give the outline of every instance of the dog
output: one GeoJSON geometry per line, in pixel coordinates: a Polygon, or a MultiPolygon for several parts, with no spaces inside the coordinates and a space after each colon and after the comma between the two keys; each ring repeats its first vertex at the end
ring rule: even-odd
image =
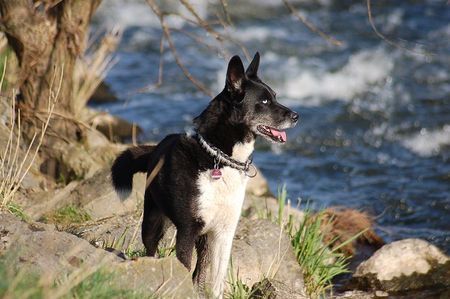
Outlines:
{"type": "Polygon", "coordinates": [[[154,148],[147,146],[139,146],[130,148],[117,157],[112,167],[112,182],[116,191],[126,197],[131,192],[133,175],[137,172],[147,172],[147,183],[145,194],[142,228],[142,239],[148,256],[156,255],[158,243],[163,236],[166,223],[170,220],[177,229],[175,250],[178,260],[190,271],[194,247],[197,252],[197,260],[192,279],[200,296],[211,295],[215,298],[222,298],[224,289],[226,273],[230,257],[233,239],[240,215],[248,178],[257,174],[251,160],[256,137],[260,136],[272,142],[284,144],[287,140],[285,129],[293,127],[297,124],[299,117],[297,113],[277,102],[275,92],[257,76],[261,55],[257,52],[246,71],[239,56],[232,57],[228,64],[225,87],[194,120],[195,134],[173,134],[166,137],[154,148]]]}

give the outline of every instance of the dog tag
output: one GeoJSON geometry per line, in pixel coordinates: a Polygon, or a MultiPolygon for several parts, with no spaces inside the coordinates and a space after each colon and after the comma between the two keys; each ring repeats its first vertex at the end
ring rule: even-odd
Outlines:
{"type": "Polygon", "coordinates": [[[220,169],[212,169],[211,174],[211,178],[215,179],[216,180],[221,178],[222,174],[220,169]]]}

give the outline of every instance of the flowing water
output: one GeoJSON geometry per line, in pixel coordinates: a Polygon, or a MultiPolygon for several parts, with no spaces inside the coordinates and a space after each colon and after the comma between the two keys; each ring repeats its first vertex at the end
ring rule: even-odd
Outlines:
{"type": "MultiPolygon", "coordinates": [[[[311,21],[342,42],[340,47],[331,45],[290,15],[280,1],[253,1],[229,2],[234,26],[230,31],[232,36],[246,46],[252,54],[258,50],[262,54],[260,76],[277,91],[280,101],[300,113],[301,119],[297,127],[288,131],[288,143],[282,146],[259,142],[254,157],[274,192],[285,182],[291,199],[312,203],[314,207],[343,206],[366,210],[377,217],[378,231],[388,241],[411,237],[424,238],[450,252],[450,6],[444,0],[410,1],[377,1],[373,8],[374,22],[380,31],[398,44],[396,48],[377,37],[369,25],[364,1],[302,1],[300,6],[311,21]]],[[[186,131],[195,117],[210,101],[185,78],[168,51],[164,55],[164,82],[161,88],[145,93],[135,93],[138,89],[156,81],[158,76],[160,27],[145,1],[106,0],[93,20],[97,29],[119,25],[125,30],[118,52],[119,61],[105,79],[121,99],[118,103],[98,105],[103,109],[139,124],[144,130],[141,141],[157,141],[167,134],[186,131]]],[[[224,58],[203,48],[184,35],[174,32],[174,38],[182,59],[192,73],[216,93],[223,87],[226,64],[224,58]]],[[[172,27],[209,37],[179,18],[172,17],[167,20],[172,27]]],[[[195,0],[200,15],[206,18],[219,7],[195,0]]],[[[227,46],[231,52],[238,53],[239,47],[227,46]]],[[[171,9],[182,11],[176,4],[169,5],[171,9]]]]}

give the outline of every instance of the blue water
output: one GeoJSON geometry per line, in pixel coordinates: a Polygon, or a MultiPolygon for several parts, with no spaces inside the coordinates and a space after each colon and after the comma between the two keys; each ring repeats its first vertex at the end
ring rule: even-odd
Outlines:
{"type": "MultiPolygon", "coordinates": [[[[310,20],[342,42],[342,46],[332,46],[292,17],[278,1],[240,1],[239,10],[230,2],[233,21],[232,36],[246,46],[252,54],[257,50],[262,54],[260,76],[278,92],[280,101],[299,112],[301,116],[300,125],[288,132],[288,144],[280,146],[260,141],[253,157],[275,192],[278,185],[286,183],[291,200],[309,201],[316,207],[343,206],[366,210],[377,217],[378,231],[387,241],[412,237],[425,238],[450,253],[450,6],[444,1],[377,1],[373,8],[374,21],[380,31],[400,46],[394,47],[377,37],[369,25],[364,1],[320,1],[321,5],[306,0],[301,7],[310,20]]],[[[136,91],[157,81],[158,74],[160,30],[156,19],[143,1],[114,0],[102,5],[95,18],[96,28],[108,28],[114,24],[123,26],[124,32],[117,56],[120,60],[105,79],[121,99],[120,103],[106,104],[97,107],[138,123],[144,130],[141,141],[157,141],[167,134],[184,131],[209,100],[184,77],[168,50],[164,55],[164,81],[160,88],[144,93],[136,91]]],[[[222,88],[226,62],[223,57],[202,47],[181,33],[174,32],[174,38],[182,59],[193,75],[216,93],[222,88]]],[[[200,35],[206,41],[214,42],[211,37],[177,18],[171,18],[170,24],[180,29],[200,35]]],[[[211,19],[220,7],[210,4],[197,6],[202,15],[211,19]]],[[[228,52],[242,54],[236,45],[225,43],[228,52]]],[[[175,3],[166,8],[187,14],[175,3]]]]}

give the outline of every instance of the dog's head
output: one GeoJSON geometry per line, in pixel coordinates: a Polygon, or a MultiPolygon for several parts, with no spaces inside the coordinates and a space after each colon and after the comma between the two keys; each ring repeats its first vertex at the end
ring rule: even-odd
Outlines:
{"type": "Polygon", "coordinates": [[[270,141],[278,143],[284,143],[288,140],[284,130],[295,126],[300,116],[295,112],[277,102],[276,97],[276,93],[258,77],[258,71],[260,59],[258,51],[246,71],[239,56],[232,57],[228,65],[225,88],[223,92],[227,101],[232,105],[234,110],[238,116],[240,123],[248,127],[255,135],[259,135],[270,141]]]}

